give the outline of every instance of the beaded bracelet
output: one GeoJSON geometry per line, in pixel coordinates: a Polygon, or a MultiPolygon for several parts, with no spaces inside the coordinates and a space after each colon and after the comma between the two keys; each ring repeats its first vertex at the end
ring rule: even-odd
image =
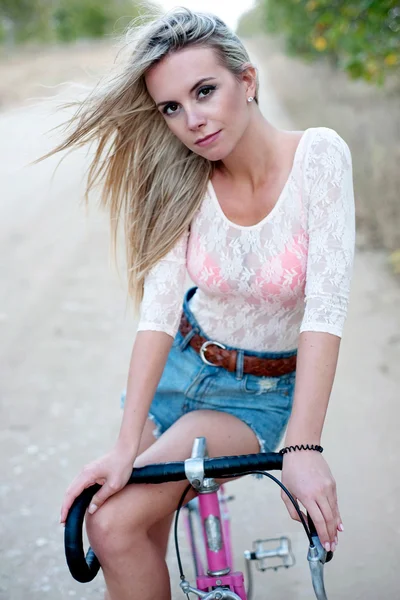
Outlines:
{"type": "Polygon", "coordinates": [[[323,447],[322,447],[318,445],[300,445],[290,446],[280,449],[279,454],[283,455],[289,452],[302,449],[305,450],[315,450],[321,453],[323,452],[323,447]]]}

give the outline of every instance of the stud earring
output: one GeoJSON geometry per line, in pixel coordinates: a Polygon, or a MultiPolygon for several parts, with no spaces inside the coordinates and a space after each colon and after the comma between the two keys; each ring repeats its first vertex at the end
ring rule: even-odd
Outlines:
{"type": "Polygon", "coordinates": [[[253,97],[249,97],[247,100],[249,102],[251,102],[255,99],[253,97]]]}

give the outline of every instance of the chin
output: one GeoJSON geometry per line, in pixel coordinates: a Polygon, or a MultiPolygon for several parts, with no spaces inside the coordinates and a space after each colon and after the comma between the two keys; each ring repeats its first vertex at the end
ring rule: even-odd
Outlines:
{"type": "Polygon", "coordinates": [[[200,149],[197,148],[193,151],[197,154],[211,161],[221,161],[231,153],[225,149],[218,148],[214,148],[206,149],[208,148],[200,149]]]}

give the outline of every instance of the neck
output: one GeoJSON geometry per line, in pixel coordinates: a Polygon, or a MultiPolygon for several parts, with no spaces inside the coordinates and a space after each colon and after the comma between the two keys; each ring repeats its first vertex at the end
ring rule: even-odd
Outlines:
{"type": "Polygon", "coordinates": [[[233,184],[240,183],[246,183],[254,190],[262,186],[268,181],[271,176],[271,172],[276,168],[277,158],[281,149],[282,132],[270,124],[263,116],[257,106],[254,106],[249,124],[241,138],[232,152],[222,161],[220,169],[221,173],[226,177],[231,180],[233,184]]]}

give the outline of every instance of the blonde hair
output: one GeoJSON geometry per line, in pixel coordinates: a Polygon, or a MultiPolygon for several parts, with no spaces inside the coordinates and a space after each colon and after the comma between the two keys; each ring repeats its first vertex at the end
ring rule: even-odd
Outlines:
{"type": "MultiPolygon", "coordinates": [[[[249,55],[239,39],[216,15],[191,11],[187,8],[179,7],[145,24],[138,24],[136,19],[125,34],[123,48],[127,57],[116,61],[115,67],[83,101],[70,103],[78,108],[67,124],[72,130],[63,142],[43,158],[60,151],[82,146],[95,141],[97,145],[88,173],[85,199],[94,187],[102,182],[101,205],[109,210],[113,245],[115,250],[120,223],[124,226],[129,292],[134,301],[134,307],[138,310],[143,294],[143,283],[148,272],[174,245],[187,229],[206,192],[207,183],[217,165],[194,153],[172,134],[146,88],[144,76],[149,69],[169,54],[192,45],[213,48],[219,62],[238,78],[249,65],[249,55]]],[[[254,100],[258,101],[258,81],[254,100]]]]}

